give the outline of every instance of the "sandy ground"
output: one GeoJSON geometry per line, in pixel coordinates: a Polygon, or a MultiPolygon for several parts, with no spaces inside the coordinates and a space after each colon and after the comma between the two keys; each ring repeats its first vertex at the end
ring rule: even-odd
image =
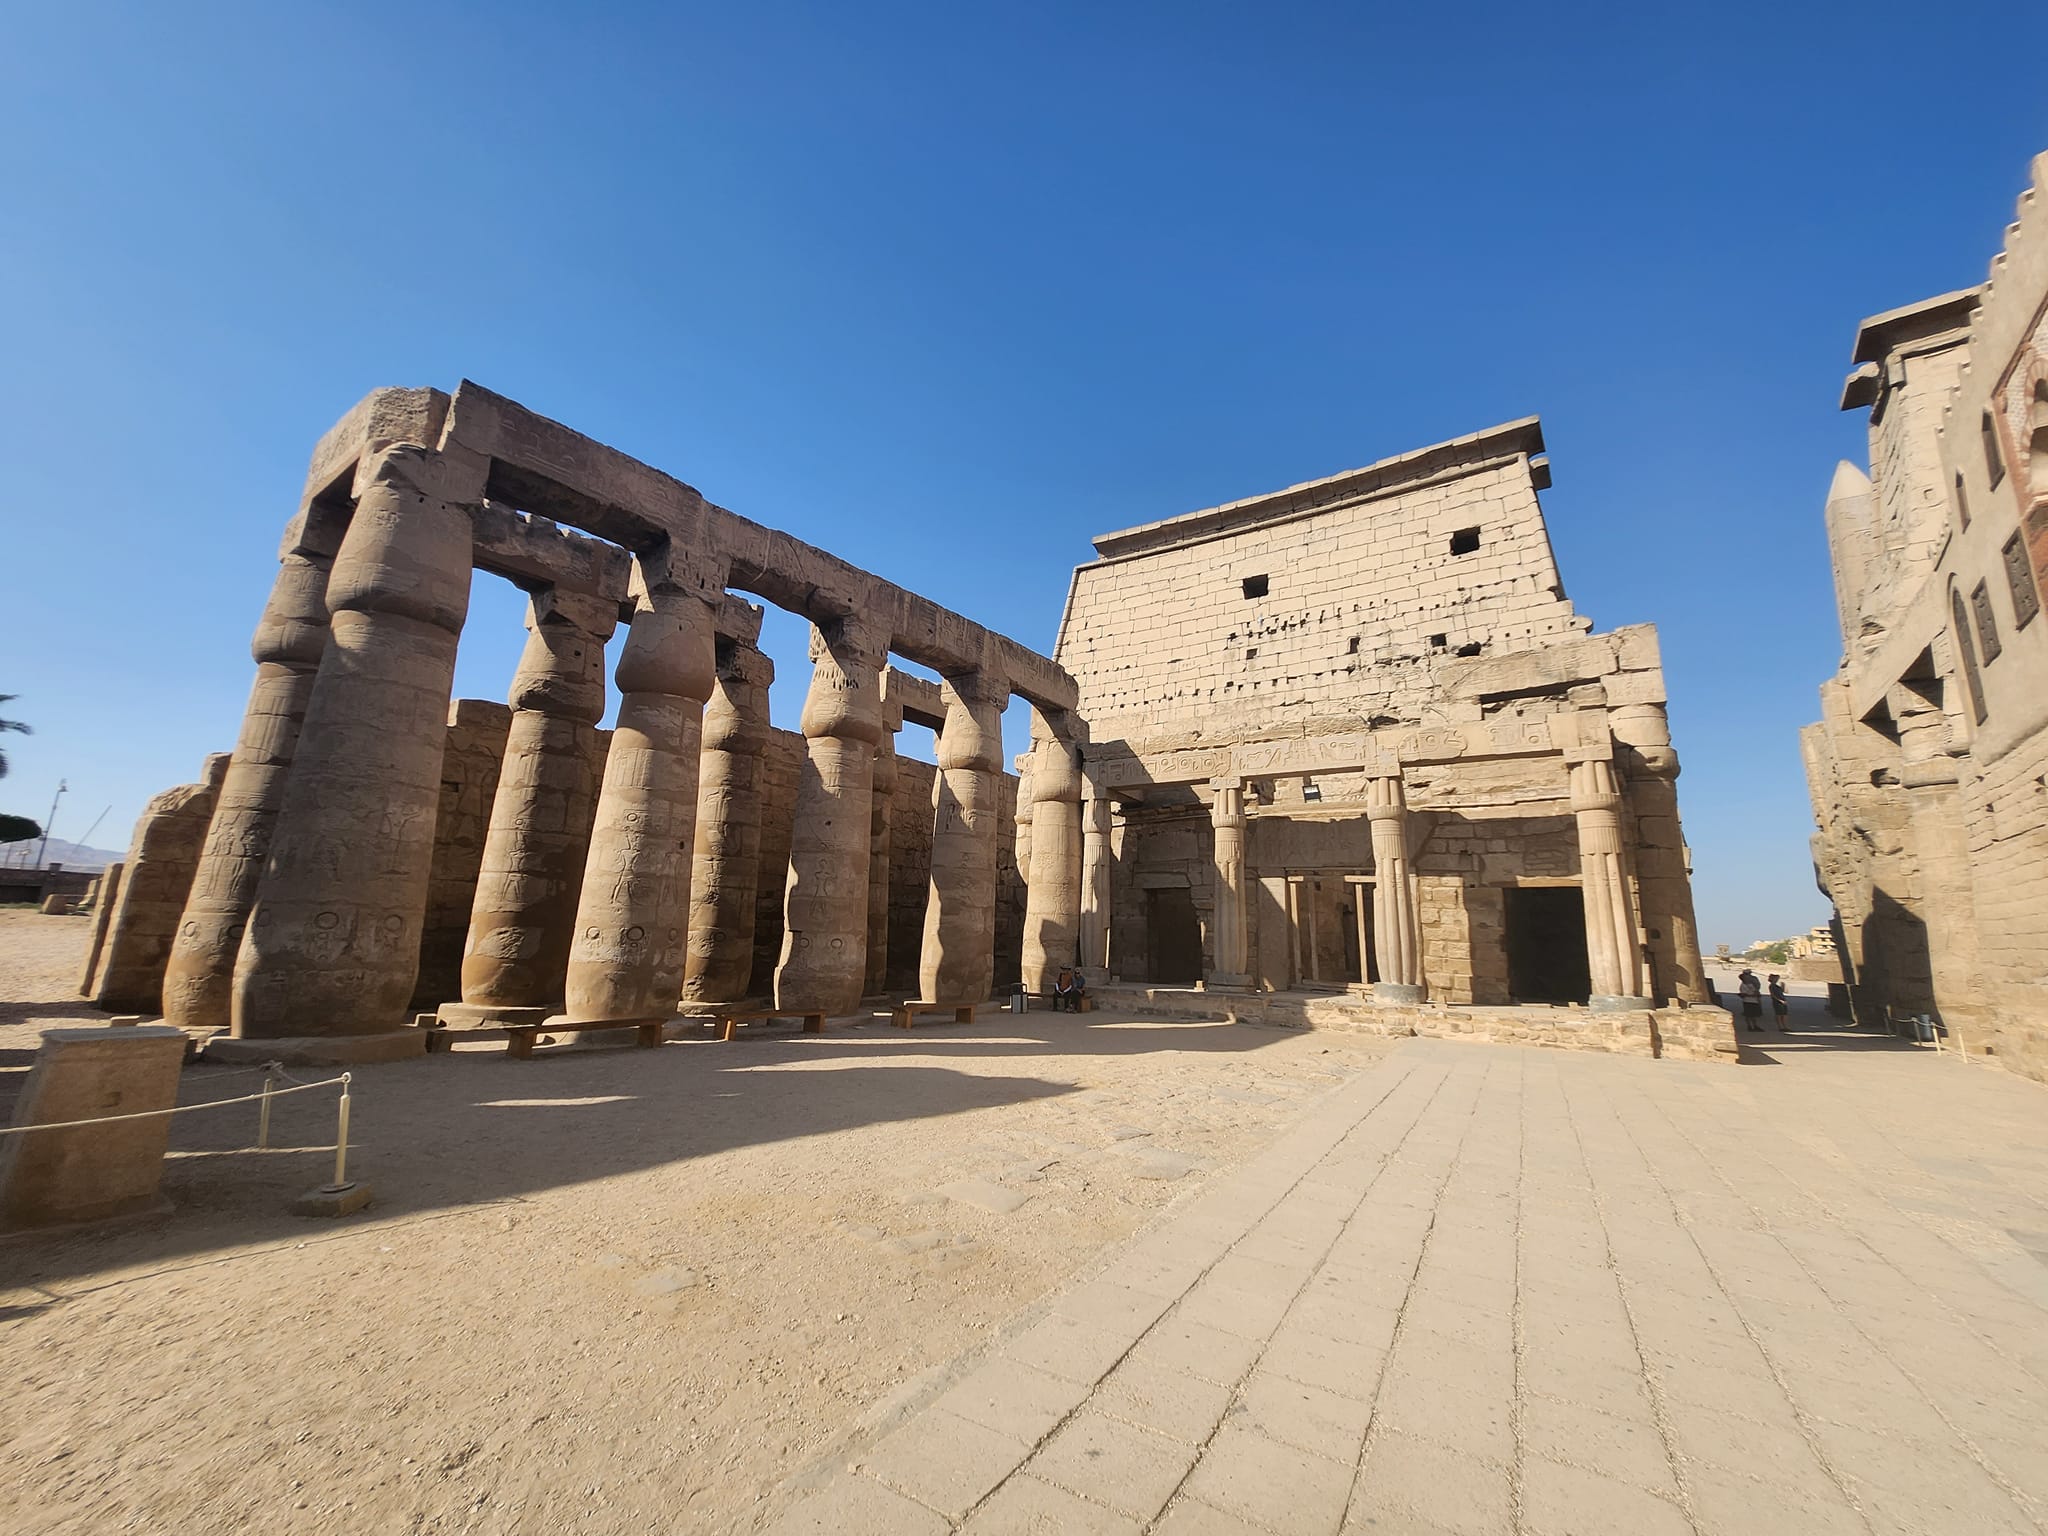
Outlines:
{"type": "MultiPolygon", "coordinates": [[[[278,1102],[272,1152],[253,1152],[253,1106],[178,1117],[165,1184],[176,1216],[94,1233],[0,1240],[0,1344],[9,1367],[0,1430],[12,1466],[0,1489],[0,1530],[12,1532],[726,1532],[752,1529],[768,1489],[836,1455],[957,1357],[1223,1168],[1242,1161],[1393,1044],[1367,1037],[1121,1018],[993,1014],[976,1027],[931,1026],[910,1037],[879,1024],[737,1042],[544,1052],[528,1063],[474,1049],[356,1072],[351,1172],[375,1185],[376,1204],[339,1224],[290,1217],[289,1200],[329,1174],[334,1096],[315,1092],[278,1102]]],[[[0,1114],[10,1107],[42,1027],[96,1018],[72,997],[87,923],[0,911],[0,1114]]],[[[229,1098],[258,1084],[250,1071],[199,1066],[186,1072],[184,1102],[229,1098]]]]}

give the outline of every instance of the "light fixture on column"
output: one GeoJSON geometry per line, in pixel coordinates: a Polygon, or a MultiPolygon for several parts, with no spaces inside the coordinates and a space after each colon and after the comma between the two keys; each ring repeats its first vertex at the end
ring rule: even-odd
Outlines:
{"type": "Polygon", "coordinates": [[[1319,786],[1311,779],[1304,778],[1301,788],[1303,801],[1311,803],[1316,803],[1322,801],[1322,792],[1319,786]]]}

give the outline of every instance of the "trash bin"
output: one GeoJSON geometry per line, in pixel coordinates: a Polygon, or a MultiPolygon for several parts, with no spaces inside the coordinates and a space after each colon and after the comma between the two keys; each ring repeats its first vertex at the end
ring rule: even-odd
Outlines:
{"type": "Polygon", "coordinates": [[[1010,1011],[1014,1014],[1023,1014],[1028,1012],[1029,1002],[1029,995],[1020,984],[1013,992],[1009,1001],[1010,1011]]]}

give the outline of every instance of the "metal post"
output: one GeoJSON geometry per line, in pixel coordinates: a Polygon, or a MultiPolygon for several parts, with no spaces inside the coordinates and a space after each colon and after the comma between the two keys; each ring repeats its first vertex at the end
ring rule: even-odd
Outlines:
{"type": "Polygon", "coordinates": [[[350,1088],[351,1074],[344,1072],[340,1079],[342,1087],[338,1105],[338,1122],[335,1173],[331,1188],[338,1190],[347,1187],[345,1168],[350,1110],[350,1088]]]}
{"type": "Polygon", "coordinates": [[[271,1096],[276,1076],[276,1064],[266,1066],[266,1074],[261,1093],[257,1145],[258,1149],[268,1149],[271,1112],[271,1096]]]}

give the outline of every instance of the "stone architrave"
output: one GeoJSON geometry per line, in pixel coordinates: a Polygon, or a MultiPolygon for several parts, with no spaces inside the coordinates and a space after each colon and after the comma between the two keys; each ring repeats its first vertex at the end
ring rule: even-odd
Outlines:
{"type": "Polygon", "coordinates": [[[461,967],[461,1006],[441,1008],[444,1022],[537,1022],[560,1005],[589,844],[596,779],[594,775],[596,727],[605,710],[604,647],[617,623],[616,603],[553,588],[532,597],[527,618],[528,640],[512,684],[510,726],[481,861],[461,967]]]}
{"type": "Polygon", "coordinates": [[[996,894],[996,840],[1000,809],[1002,712],[1010,694],[1006,681],[985,671],[949,678],[943,688],[946,720],[938,738],[930,880],[919,970],[920,997],[948,1005],[974,1004],[986,1000],[993,986],[996,894]]]}
{"type": "Polygon", "coordinates": [[[1577,825],[1591,988],[1589,1007],[1602,1010],[1645,1009],[1652,1005],[1643,994],[1640,950],[1629,886],[1623,866],[1623,846],[1619,812],[1621,798],[1608,743],[1567,749],[1571,804],[1577,825]]]}
{"type": "Polygon", "coordinates": [[[882,731],[876,750],[873,770],[868,909],[868,944],[865,989],[868,995],[879,995],[888,989],[891,868],[894,856],[894,797],[899,780],[895,738],[903,723],[901,701],[889,699],[885,688],[882,731]]]}
{"type": "Polygon", "coordinates": [[[747,997],[753,967],[762,818],[762,757],[770,737],[768,690],[774,675],[772,662],[753,645],[719,639],[715,686],[704,715],[693,859],[689,936],[682,998],[694,1003],[733,1003],[747,997]]]}
{"type": "Polygon", "coordinates": [[[326,592],[334,549],[312,542],[325,522],[308,517],[296,520],[275,583],[251,645],[257,671],[241,729],[167,963],[161,996],[166,1022],[189,1029],[227,1029],[231,1018],[234,969],[244,929],[258,890],[316,676],[330,636],[326,592]]]}
{"type": "Polygon", "coordinates": [[[1657,966],[1656,995],[1703,1003],[1709,1001],[1698,943],[1696,921],[1676,791],[1680,765],[1670,739],[1666,708],[1661,703],[1620,706],[1609,711],[1614,738],[1634,750],[1625,794],[1635,814],[1635,867],[1644,925],[1657,966]]]}
{"type": "Polygon", "coordinates": [[[370,1049],[369,1036],[412,1050],[401,1030],[416,979],[458,637],[467,610],[472,551],[469,509],[483,497],[482,469],[414,445],[396,445],[365,459],[358,470],[359,505],[334,562],[327,592],[332,634],[311,695],[234,978],[232,1033],[243,1038],[354,1041],[350,1055],[370,1049]]]}
{"type": "Polygon", "coordinates": [[[107,866],[100,879],[98,894],[93,910],[93,930],[78,989],[79,995],[89,998],[94,995],[113,913],[118,901],[125,862],[117,860],[107,866]]]}
{"type": "Polygon", "coordinates": [[[165,1212],[171,1207],[159,1192],[171,1116],[146,1113],[173,1107],[189,1039],[183,1031],[164,1026],[47,1030],[14,1110],[13,1126],[54,1125],[128,1115],[147,1116],[0,1138],[0,1229],[15,1229],[165,1212]]]}
{"type": "Polygon", "coordinates": [[[1080,943],[1081,965],[1091,973],[1105,972],[1109,963],[1109,943],[1113,896],[1113,801],[1107,796],[1090,796],[1086,802],[1083,829],[1083,877],[1080,943]]]}
{"type": "Polygon", "coordinates": [[[91,996],[96,1006],[110,1012],[154,1015],[161,1012],[165,972],[230,760],[228,753],[208,756],[199,782],[168,790],[151,799],[136,824],[96,970],[91,996]]]}
{"type": "Polygon", "coordinates": [[[721,584],[674,579],[640,568],[641,592],[616,672],[621,702],[607,759],[575,922],[565,987],[565,1022],[630,1024],[671,1017],[675,1011],[685,974],[704,706],[716,682],[715,616],[712,599],[721,584]]]}
{"type": "Polygon", "coordinates": [[[783,946],[774,981],[777,1008],[843,1014],[858,1008],[867,975],[868,885],[874,755],[882,733],[880,671],[887,654],[887,632],[851,616],[812,631],[811,653],[814,669],[800,723],[806,742],[793,819],[783,946]]]}
{"type": "Polygon", "coordinates": [[[1060,738],[1055,727],[1033,745],[1030,782],[1032,805],[1031,857],[1022,952],[1023,983],[1032,992],[1051,992],[1061,967],[1073,965],[1077,960],[1082,856],[1080,817],[1082,780],[1076,745],[1060,738]]]}
{"type": "Polygon", "coordinates": [[[1392,1003],[1414,1003],[1425,998],[1425,985],[1420,962],[1420,931],[1408,843],[1408,811],[1403,778],[1397,773],[1367,779],[1368,805],[1374,861],[1373,932],[1380,979],[1373,987],[1374,1000],[1392,1003]]]}
{"type": "Polygon", "coordinates": [[[1234,778],[1213,781],[1212,820],[1214,883],[1213,969],[1208,979],[1211,986],[1231,989],[1248,987],[1248,900],[1245,854],[1246,828],[1242,782],[1234,778]]]}

